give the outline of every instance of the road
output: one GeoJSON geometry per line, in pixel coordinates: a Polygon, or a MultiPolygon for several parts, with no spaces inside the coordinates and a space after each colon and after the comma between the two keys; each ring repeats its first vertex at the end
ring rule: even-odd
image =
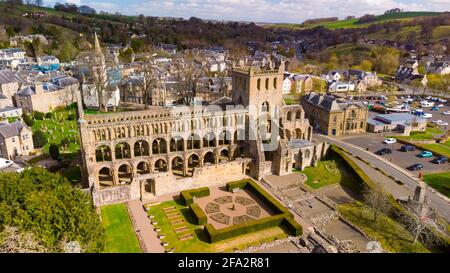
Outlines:
{"type": "MultiPolygon", "coordinates": [[[[315,139],[333,144],[345,149],[355,156],[358,156],[368,162],[373,166],[383,170],[392,177],[403,182],[405,186],[413,192],[417,186],[420,180],[410,173],[395,164],[362,149],[354,145],[341,140],[321,135],[314,135],[315,139]]],[[[448,221],[450,221],[450,205],[447,198],[429,187],[427,187],[426,195],[430,204],[437,212],[440,215],[448,221]]]]}

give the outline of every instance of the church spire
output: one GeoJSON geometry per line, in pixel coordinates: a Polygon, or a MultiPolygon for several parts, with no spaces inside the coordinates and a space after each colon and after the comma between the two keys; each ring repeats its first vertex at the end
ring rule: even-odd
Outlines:
{"type": "Polygon", "coordinates": [[[101,53],[101,49],[97,34],[95,31],[94,36],[94,48],[95,52],[100,53],[101,53]]]}

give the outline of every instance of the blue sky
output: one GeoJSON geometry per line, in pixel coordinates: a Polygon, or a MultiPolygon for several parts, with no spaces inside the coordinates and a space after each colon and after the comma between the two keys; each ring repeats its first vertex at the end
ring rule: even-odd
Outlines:
{"type": "MultiPolygon", "coordinates": [[[[377,14],[382,14],[385,10],[398,7],[410,11],[450,11],[450,0],[189,0],[165,0],[161,1],[145,0],[62,0],[58,2],[71,2],[78,5],[83,4],[90,6],[99,11],[118,12],[129,15],[167,16],[188,18],[193,16],[205,19],[210,19],[264,22],[277,22],[300,23],[307,19],[336,16],[340,18],[350,15],[360,16],[366,13],[377,14]]],[[[45,5],[53,5],[57,0],[44,0],[45,5]]]]}

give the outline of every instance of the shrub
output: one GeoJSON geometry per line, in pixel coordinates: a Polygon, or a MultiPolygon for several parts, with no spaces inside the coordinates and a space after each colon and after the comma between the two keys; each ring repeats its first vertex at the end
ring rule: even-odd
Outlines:
{"type": "Polygon", "coordinates": [[[182,191],[180,194],[181,199],[183,200],[185,205],[189,205],[193,203],[193,197],[202,197],[209,196],[210,192],[208,187],[204,187],[202,188],[194,189],[192,190],[182,191]]]}
{"type": "Polygon", "coordinates": [[[227,191],[232,192],[234,189],[239,188],[237,189],[242,189],[247,185],[247,181],[249,180],[238,180],[240,181],[236,181],[227,183],[226,187],[227,191]]]}
{"type": "Polygon", "coordinates": [[[33,111],[33,115],[36,120],[43,120],[43,119],[45,115],[44,113],[37,111],[33,111]]]}
{"type": "Polygon", "coordinates": [[[203,211],[197,204],[193,203],[189,205],[190,210],[192,213],[197,223],[197,225],[203,225],[207,224],[207,217],[205,213],[203,211]]]}
{"type": "Polygon", "coordinates": [[[60,153],[59,148],[57,145],[53,144],[51,144],[49,148],[49,153],[52,159],[56,160],[60,157],[60,153]]]}
{"type": "Polygon", "coordinates": [[[53,115],[53,113],[52,112],[48,112],[45,114],[45,118],[51,119],[53,115]]]}

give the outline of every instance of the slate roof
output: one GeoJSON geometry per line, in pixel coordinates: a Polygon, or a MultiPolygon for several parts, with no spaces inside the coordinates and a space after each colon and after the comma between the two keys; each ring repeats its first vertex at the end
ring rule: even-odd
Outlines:
{"type": "Polygon", "coordinates": [[[0,84],[4,84],[16,82],[23,83],[24,81],[23,79],[18,76],[13,72],[10,70],[6,69],[4,70],[0,70],[0,84]]]}
{"type": "Polygon", "coordinates": [[[10,123],[1,123],[0,126],[0,133],[6,140],[6,138],[10,138],[16,136],[18,136],[24,126],[21,122],[17,121],[16,122],[10,123]]]}

